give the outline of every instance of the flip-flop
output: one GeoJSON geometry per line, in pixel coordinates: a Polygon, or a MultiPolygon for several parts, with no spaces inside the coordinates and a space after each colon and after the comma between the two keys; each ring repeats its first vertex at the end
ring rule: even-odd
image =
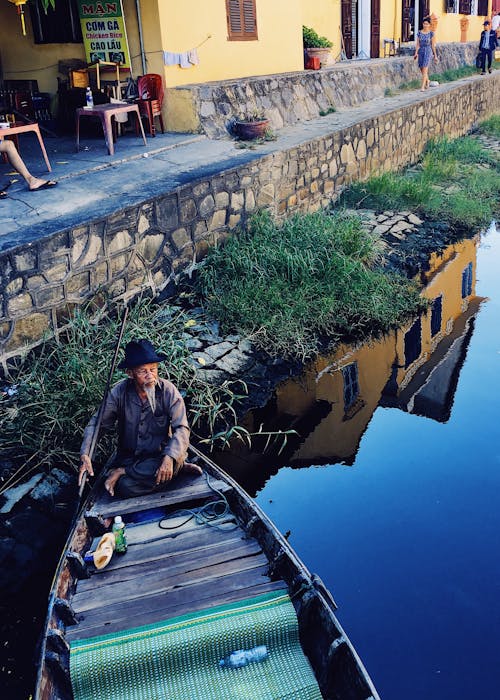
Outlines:
{"type": "Polygon", "coordinates": [[[7,196],[7,192],[3,190],[1,190],[0,193],[0,198],[6,198],[7,196]]]}
{"type": "Polygon", "coordinates": [[[31,190],[28,191],[33,192],[54,187],[58,184],[56,183],[58,182],[49,180],[50,181],[46,181],[41,185],[35,188],[29,189],[31,190]]]}

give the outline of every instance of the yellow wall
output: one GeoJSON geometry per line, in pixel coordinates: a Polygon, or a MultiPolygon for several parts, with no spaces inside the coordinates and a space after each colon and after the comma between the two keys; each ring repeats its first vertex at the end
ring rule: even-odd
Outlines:
{"type": "Polygon", "coordinates": [[[164,71],[166,86],[171,87],[188,84],[250,76],[294,71],[303,69],[303,59],[300,9],[298,0],[256,0],[258,40],[252,41],[228,41],[225,2],[221,0],[185,0],[181,2],[167,2],[163,0],[160,4],[159,21],[161,25],[161,46],[148,43],[148,60],[158,66],[158,59],[150,52],[160,49],[176,52],[184,52],[197,46],[200,64],[186,70],[176,66],[165,66],[164,71]]]}
{"type": "MultiPolygon", "coordinates": [[[[461,40],[460,20],[466,17],[469,21],[469,23],[466,40],[479,42],[480,34],[483,28],[484,16],[466,16],[458,14],[444,12],[444,6],[442,0],[431,0],[430,5],[430,11],[438,17],[437,38],[437,42],[457,42],[461,40]]],[[[489,13],[487,17],[491,17],[491,0],[488,4],[489,13]]]]}
{"type": "MultiPolygon", "coordinates": [[[[37,79],[40,92],[57,93],[58,61],[66,59],[76,59],[85,60],[85,54],[83,44],[72,43],[58,44],[34,44],[29,10],[25,11],[27,36],[23,36],[20,22],[15,6],[1,0],[0,5],[0,53],[4,79],[37,79]]],[[[132,61],[132,68],[136,75],[140,73],[139,43],[135,7],[135,0],[123,0],[123,6],[131,56],[137,56],[132,61]]]]}
{"type": "Polygon", "coordinates": [[[320,36],[324,36],[333,42],[332,53],[333,57],[338,57],[341,51],[341,33],[340,29],[341,19],[341,9],[340,0],[301,0],[301,24],[313,28],[320,36]]]}

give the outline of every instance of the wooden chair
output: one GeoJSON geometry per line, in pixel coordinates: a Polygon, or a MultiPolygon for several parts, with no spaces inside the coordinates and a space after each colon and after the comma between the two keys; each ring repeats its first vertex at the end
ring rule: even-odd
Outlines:
{"type": "Polygon", "coordinates": [[[141,115],[147,117],[149,124],[149,131],[152,136],[156,136],[156,131],[154,123],[155,116],[159,118],[160,125],[162,133],[164,133],[164,128],[161,110],[163,101],[164,93],[161,76],[157,74],[148,74],[139,77],[137,82],[139,97],[138,103],[141,115]]]}

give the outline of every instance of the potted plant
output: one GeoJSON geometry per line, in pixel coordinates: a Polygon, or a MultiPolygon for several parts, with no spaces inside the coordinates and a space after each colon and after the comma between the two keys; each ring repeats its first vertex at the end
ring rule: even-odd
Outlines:
{"type": "Polygon", "coordinates": [[[333,44],[330,40],[323,36],[319,36],[317,32],[313,29],[305,26],[303,26],[303,44],[304,50],[309,57],[317,57],[320,59],[321,67],[327,66],[331,61],[331,49],[333,44]]]}
{"type": "Polygon", "coordinates": [[[269,128],[269,120],[264,113],[255,112],[248,116],[243,115],[236,119],[233,125],[233,130],[237,137],[243,140],[252,140],[258,138],[263,138],[269,128]]]}

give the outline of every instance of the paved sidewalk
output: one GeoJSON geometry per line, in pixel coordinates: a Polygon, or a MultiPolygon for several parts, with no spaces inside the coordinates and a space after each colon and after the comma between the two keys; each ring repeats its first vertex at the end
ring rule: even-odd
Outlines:
{"type": "Polygon", "coordinates": [[[344,128],[371,117],[384,114],[403,106],[424,102],[436,95],[455,89],[459,84],[477,80],[491,80],[496,83],[495,74],[485,77],[475,76],[432,88],[426,94],[416,90],[378,99],[291,127],[286,127],[277,132],[277,140],[258,145],[253,149],[241,148],[232,140],[212,140],[197,134],[159,134],[154,138],[149,137],[145,148],[141,138],[130,134],[119,137],[114,157],[108,155],[103,138],[82,138],[81,145],[85,150],[76,153],[74,139],[43,136],[53,171],[49,174],[45,170],[38,143],[28,135],[21,138],[21,153],[30,170],[38,176],[59,180],[57,188],[28,193],[22,178],[12,174],[7,164],[0,167],[0,186],[4,187],[8,179],[17,180],[7,189],[8,197],[0,201],[0,250],[5,250],[21,243],[26,243],[67,228],[84,224],[130,205],[160,196],[187,182],[257,159],[267,154],[284,150],[344,128]]]}

